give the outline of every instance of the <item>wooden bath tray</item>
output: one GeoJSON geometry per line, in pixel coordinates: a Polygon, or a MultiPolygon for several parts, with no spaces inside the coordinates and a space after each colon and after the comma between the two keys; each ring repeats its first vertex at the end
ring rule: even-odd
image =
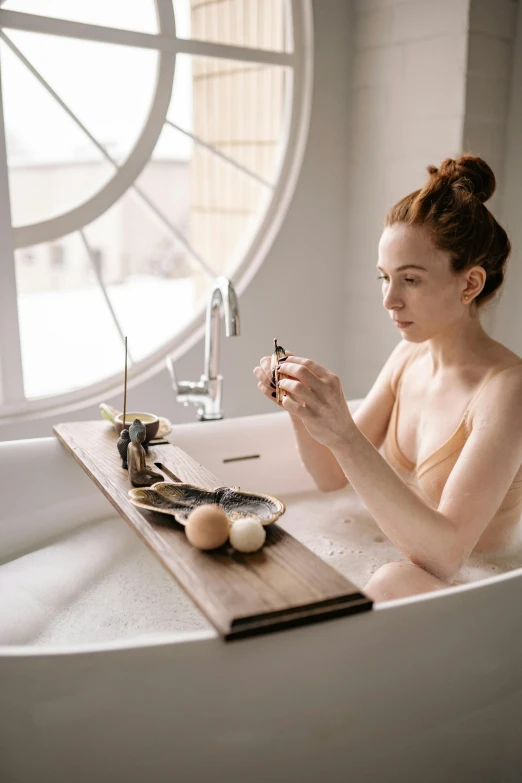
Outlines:
{"type": "MultiPolygon", "coordinates": [[[[266,542],[258,552],[243,555],[227,545],[211,552],[198,550],[188,542],[183,527],[170,516],[137,508],[130,501],[127,494],[131,486],[116,449],[117,436],[110,424],[104,420],[58,424],[52,430],[120,514],[133,528],[221,635],[228,640],[264,633],[371,609],[372,601],[358,590],[356,586],[275,523],[266,526],[266,542]]],[[[161,463],[166,480],[172,480],[169,472],[183,481],[213,490],[224,484],[177,446],[170,444],[149,446],[148,464],[161,463]]]]}

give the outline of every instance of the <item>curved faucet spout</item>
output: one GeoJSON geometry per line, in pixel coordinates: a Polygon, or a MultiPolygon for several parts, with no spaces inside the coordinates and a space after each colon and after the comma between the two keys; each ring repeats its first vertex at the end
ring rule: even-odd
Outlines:
{"type": "Polygon", "coordinates": [[[207,306],[205,352],[204,377],[210,380],[218,377],[219,322],[220,314],[220,305],[223,303],[226,337],[240,335],[239,322],[239,309],[237,297],[231,281],[225,277],[217,277],[207,306]]]}
{"type": "Polygon", "coordinates": [[[184,405],[195,404],[198,408],[198,417],[202,422],[223,419],[222,399],[222,376],[218,374],[219,319],[220,315],[220,307],[223,303],[226,333],[227,336],[239,335],[239,310],[237,297],[231,281],[224,277],[217,277],[208,302],[206,318],[205,358],[204,373],[198,382],[187,381],[178,382],[171,357],[167,357],[167,367],[171,376],[173,389],[176,395],[176,400],[184,405]]]}

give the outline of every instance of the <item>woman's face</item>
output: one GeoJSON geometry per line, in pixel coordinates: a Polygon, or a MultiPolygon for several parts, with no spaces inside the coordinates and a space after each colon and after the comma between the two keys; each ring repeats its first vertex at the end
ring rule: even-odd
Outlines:
{"type": "Polygon", "coordinates": [[[378,260],[378,272],[382,279],[383,304],[395,322],[412,322],[409,326],[400,329],[402,337],[412,342],[423,342],[439,333],[453,329],[457,323],[462,323],[463,318],[468,316],[469,307],[464,307],[461,301],[462,292],[467,287],[464,275],[456,275],[451,271],[449,253],[439,250],[431,240],[430,231],[426,226],[414,226],[398,223],[384,229],[379,243],[378,260]]]}

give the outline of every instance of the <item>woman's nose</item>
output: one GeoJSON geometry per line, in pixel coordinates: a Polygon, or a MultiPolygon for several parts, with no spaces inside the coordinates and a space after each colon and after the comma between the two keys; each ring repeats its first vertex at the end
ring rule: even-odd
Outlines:
{"type": "Polygon", "coordinates": [[[402,304],[399,298],[395,287],[391,284],[389,284],[383,299],[383,304],[386,309],[391,309],[402,304]]]}

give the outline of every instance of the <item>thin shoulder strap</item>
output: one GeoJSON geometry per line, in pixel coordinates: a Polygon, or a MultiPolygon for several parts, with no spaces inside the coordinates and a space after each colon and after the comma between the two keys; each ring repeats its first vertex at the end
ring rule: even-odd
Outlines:
{"type": "Polygon", "coordinates": [[[507,363],[501,364],[500,366],[491,368],[486,374],[478,389],[471,399],[466,407],[463,418],[467,417],[467,415],[472,406],[476,401],[485,387],[491,379],[499,373],[512,367],[518,365],[522,366],[522,361],[519,360],[515,362],[511,360],[507,363]]]}
{"type": "Polygon", "coordinates": [[[408,357],[405,361],[402,368],[395,385],[395,395],[397,398],[401,385],[402,381],[405,371],[419,353],[424,343],[420,343],[413,349],[408,357]]]}

